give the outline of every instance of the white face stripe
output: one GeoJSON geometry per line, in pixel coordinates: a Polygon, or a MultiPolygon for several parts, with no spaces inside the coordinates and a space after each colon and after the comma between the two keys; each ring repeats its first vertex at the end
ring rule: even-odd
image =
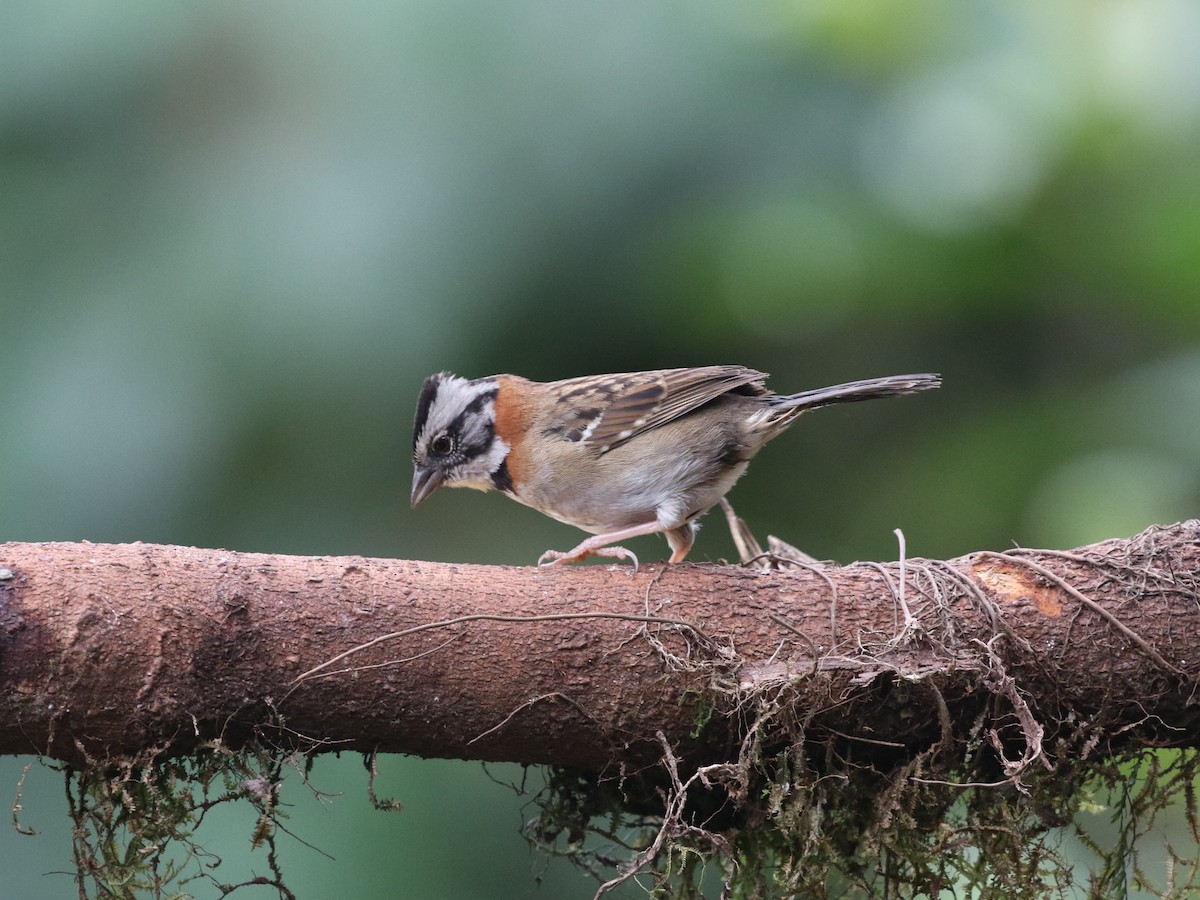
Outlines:
{"type": "Polygon", "coordinates": [[[498,438],[494,438],[486,453],[467,462],[448,472],[445,484],[451,487],[463,487],[486,491],[496,490],[497,486],[492,476],[498,471],[503,464],[511,448],[507,443],[498,438]]]}

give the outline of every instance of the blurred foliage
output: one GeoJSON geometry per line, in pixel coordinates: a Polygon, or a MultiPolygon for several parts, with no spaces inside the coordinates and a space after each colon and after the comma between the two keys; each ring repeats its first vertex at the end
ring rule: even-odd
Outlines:
{"type": "MultiPolygon", "coordinates": [[[[942,371],[947,385],[939,394],[821,412],[766,451],[731,497],[757,533],[773,532],[817,556],[844,559],[894,556],[893,527],[903,527],[911,554],[942,556],[1014,543],[1066,547],[1198,514],[1200,471],[1200,7],[1183,0],[959,4],[936,0],[640,4],[401,2],[390,4],[6,3],[0,23],[0,540],[150,541],[312,554],[348,553],[523,564],[578,535],[498,497],[447,491],[414,515],[407,510],[409,429],[419,379],[443,367],[469,375],[512,370],[535,378],[728,361],[766,369],[782,391],[901,371],[942,371]]],[[[519,817],[471,765],[400,762],[402,801],[413,782],[488,794],[466,821],[446,819],[444,838],[337,867],[336,886],[361,896],[392,896],[397,881],[424,897],[530,895],[541,861],[507,859],[519,817]],[[489,860],[496,878],[483,885],[463,857],[489,860]]],[[[0,837],[6,859],[22,853],[14,896],[46,896],[47,877],[70,857],[63,823],[42,839],[0,837]]],[[[296,810],[292,823],[305,839],[328,847],[321,810],[296,810]]],[[[699,560],[733,553],[715,517],[693,553],[699,560]]],[[[397,826],[370,813],[338,826],[373,842],[397,826]]],[[[544,896],[588,896],[588,883],[551,869],[544,896]]],[[[390,817],[433,835],[451,805],[390,817]]],[[[646,561],[666,549],[648,537],[634,546],[646,561]]]]}

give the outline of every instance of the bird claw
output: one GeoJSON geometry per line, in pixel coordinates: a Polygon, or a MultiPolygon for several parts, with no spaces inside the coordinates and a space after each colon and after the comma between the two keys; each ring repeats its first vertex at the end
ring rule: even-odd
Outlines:
{"type": "Polygon", "coordinates": [[[592,556],[600,556],[629,561],[633,562],[633,574],[636,575],[639,569],[639,562],[637,557],[632,551],[620,546],[613,546],[593,548],[581,546],[569,551],[562,551],[548,550],[541,555],[538,560],[538,566],[550,566],[578,562],[592,556]]]}

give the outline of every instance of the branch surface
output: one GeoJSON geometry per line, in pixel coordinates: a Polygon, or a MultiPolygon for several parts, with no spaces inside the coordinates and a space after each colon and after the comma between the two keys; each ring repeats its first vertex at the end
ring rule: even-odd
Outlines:
{"type": "Polygon", "coordinates": [[[374,751],[565,765],[595,771],[654,763],[665,739],[681,753],[734,759],[756,705],[789,703],[810,731],[841,736],[865,752],[905,753],[983,711],[1010,725],[996,730],[997,751],[1007,765],[1027,764],[1063,729],[1095,728],[1098,742],[1200,746],[1200,520],[1069,551],[980,552],[956,559],[793,567],[765,572],[731,566],[617,567],[511,568],[345,557],[297,557],[142,544],[9,543],[0,545],[0,754],[37,753],[64,760],[131,755],[156,745],[184,752],[214,738],[233,745],[253,735],[312,749],[374,751]]]}

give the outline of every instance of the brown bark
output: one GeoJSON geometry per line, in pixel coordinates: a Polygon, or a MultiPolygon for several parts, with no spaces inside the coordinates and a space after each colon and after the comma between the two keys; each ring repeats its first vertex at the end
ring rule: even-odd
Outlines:
{"type": "Polygon", "coordinates": [[[39,753],[62,759],[129,754],[167,743],[182,752],[216,736],[233,745],[252,733],[339,749],[559,764],[594,770],[660,757],[659,730],[678,751],[730,759],[762,698],[791,703],[808,726],[893,755],[929,741],[1001,697],[1012,725],[999,733],[1012,759],[1063,732],[1091,722],[1102,741],[1200,745],[1200,521],[1189,522],[1070,552],[979,553],[946,562],[924,560],[765,572],[715,565],[631,567],[506,568],[343,557],[291,557],[167,546],[24,543],[0,544],[0,754],[39,753]],[[385,635],[391,636],[294,681],[339,654],[385,635]]]}

